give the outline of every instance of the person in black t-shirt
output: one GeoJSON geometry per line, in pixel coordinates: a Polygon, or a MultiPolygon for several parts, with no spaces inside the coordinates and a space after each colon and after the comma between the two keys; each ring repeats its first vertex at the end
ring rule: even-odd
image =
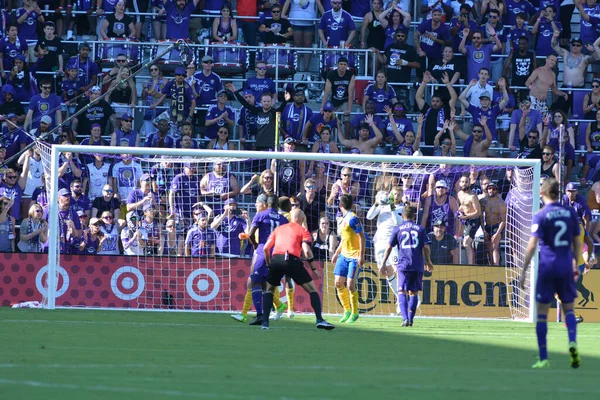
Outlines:
{"type": "MultiPolygon", "coordinates": [[[[438,93],[432,96],[431,105],[427,104],[424,99],[425,88],[431,80],[431,75],[429,71],[424,72],[423,81],[419,87],[416,94],[416,102],[418,110],[425,115],[424,127],[423,128],[425,144],[426,148],[421,148],[423,155],[433,155],[434,147],[433,149],[434,140],[438,132],[444,128],[444,121],[451,119],[451,113],[455,108],[456,102],[458,97],[456,92],[451,84],[447,73],[442,73],[442,81],[445,85],[450,95],[450,99],[446,104],[438,93]]],[[[451,139],[447,131],[438,139],[442,141],[446,138],[451,139]]]]}
{"type": "MultiPolygon", "coordinates": [[[[529,42],[528,38],[523,36],[519,38],[518,47],[517,49],[512,49],[504,65],[504,75],[507,76],[509,69],[512,69],[511,82],[513,86],[526,86],[525,84],[527,80],[536,68],[536,56],[534,52],[529,50],[529,42]]],[[[522,89],[517,92],[518,96],[516,100],[518,104],[523,98],[528,97],[529,91],[528,89],[522,89]]]]}
{"type": "Polygon", "coordinates": [[[517,158],[522,159],[539,159],[541,160],[543,156],[542,151],[543,144],[540,141],[539,133],[537,130],[533,130],[526,134],[526,123],[529,118],[527,114],[523,114],[523,116],[520,122],[519,126],[520,148],[520,152],[517,156],[517,158]]]}
{"type": "Polygon", "coordinates": [[[288,39],[293,36],[293,31],[290,22],[286,19],[281,18],[281,6],[278,4],[274,4],[271,9],[272,18],[266,18],[259,28],[260,33],[265,33],[265,43],[267,44],[286,43],[288,39]]]}
{"type": "Polygon", "coordinates": [[[0,114],[6,119],[7,115],[12,113],[17,116],[17,121],[20,125],[24,123],[26,114],[23,105],[19,102],[13,99],[16,93],[15,88],[11,85],[7,83],[2,87],[1,94],[4,102],[0,106],[0,114]]]}
{"type": "Polygon", "coordinates": [[[420,64],[417,60],[417,53],[413,46],[406,44],[406,33],[402,28],[398,28],[395,33],[396,43],[387,47],[383,55],[380,52],[379,57],[380,62],[387,65],[388,79],[389,84],[395,89],[397,100],[406,104],[411,104],[410,93],[410,86],[398,85],[400,83],[407,83],[411,82],[411,77],[412,69],[420,68],[420,64]]]}
{"type": "Polygon", "coordinates": [[[331,71],[327,74],[325,89],[320,111],[323,112],[324,106],[329,101],[329,97],[331,93],[331,101],[335,108],[335,111],[344,111],[344,115],[348,116],[351,112],[354,99],[355,73],[348,69],[348,59],[344,57],[340,57],[338,61],[338,69],[331,71]]]}
{"type": "MultiPolygon", "coordinates": [[[[35,56],[38,57],[35,68],[35,72],[52,72],[57,71],[62,74],[63,70],[63,61],[62,54],[64,53],[61,38],[55,35],[55,27],[53,22],[46,22],[43,29],[44,33],[43,37],[39,38],[35,48],[35,56]]],[[[36,74],[36,79],[40,80],[42,78],[49,76],[46,74],[36,74]]]]}
{"type": "MultiPolygon", "coordinates": [[[[450,79],[450,83],[453,85],[458,82],[459,78],[464,72],[464,62],[457,57],[454,57],[452,46],[445,46],[442,54],[442,58],[437,60],[433,65],[428,68],[431,74],[433,83],[441,83],[443,73],[447,72],[450,79]]],[[[445,87],[438,87],[437,91],[444,101],[448,101],[450,96],[445,87]]]]}
{"type": "Polygon", "coordinates": [[[81,114],[72,120],[72,130],[74,135],[88,135],[91,131],[91,126],[94,124],[100,124],[102,134],[106,133],[106,127],[110,121],[110,132],[114,132],[116,125],[116,118],[114,109],[103,99],[99,99],[101,95],[101,89],[97,86],[93,86],[90,91],[90,99],[79,102],[76,109],[77,112],[86,107],[88,108],[81,114]]]}
{"type": "Polygon", "coordinates": [[[103,22],[100,31],[102,39],[115,38],[135,37],[135,32],[134,19],[124,13],[125,4],[123,0],[119,0],[115,6],[115,10],[113,14],[109,14],[103,22]]]}

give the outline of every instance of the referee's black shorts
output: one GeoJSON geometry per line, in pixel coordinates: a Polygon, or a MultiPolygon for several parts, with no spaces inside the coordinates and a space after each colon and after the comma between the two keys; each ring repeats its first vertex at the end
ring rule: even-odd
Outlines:
{"type": "Polygon", "coordinates": [[[288,260],[286,261],[284,255],[277,254],[272,257],[271,263],[269,266],[267,281],[271,286],[279,286],[281,279],[285,276],[294,280],[295,284],[302,285],[311,282],[312,278],[308,272],[304,267],[303,262],[300,258],[290,255],[288,260]]]}

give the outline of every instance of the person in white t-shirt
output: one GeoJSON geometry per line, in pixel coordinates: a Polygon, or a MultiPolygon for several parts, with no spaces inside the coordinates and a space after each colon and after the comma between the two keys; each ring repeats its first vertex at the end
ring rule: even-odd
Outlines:
{"type": "Polygon", "coordinates": [[[100,154],[96,154],[94,157],[94,162],[87,164],[87,168],[88,176],[84,180],[83,186],[89,188],[88,197],[93,200],[97,197],[103,196],[102,189],[109,182],[110,163],[104,163],[104,156],[100,154]]]}
{"type": "Polygon", "coordinates": [[[122,154],[122,161],[113,165],[110,175],[112,178],[112,185],[115,191],[119,196],[122,205],[125,203],[129,194],[136,186],[140,176],[144,173],[139,163],[133,162],[132,156],[128,154],[122,154]]]}

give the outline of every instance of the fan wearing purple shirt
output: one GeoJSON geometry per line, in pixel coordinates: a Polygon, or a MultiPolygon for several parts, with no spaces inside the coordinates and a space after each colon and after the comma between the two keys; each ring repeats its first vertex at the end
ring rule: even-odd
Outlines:
{"type": "Polygon", "coordinates": [[[465,45],[467,39],[470,33],[470,28],[463,29],[463,38],[459,46],[459,51],[467,57],[467,80],[478,79],[479,71],[483,68],[491,69],[491,57],[492,53],[501,49],[502,49],[502,44],[497,36],[493,27],[489,26],[488,29],[488,34],[493,37],[495,44],[483,44],[483,37],[481,32],[477,31],[473,33],[472,38],[473,45],[465,45]]]}
{"type": "Polygon", "coordinates": [[[459,97],[459,99],[462,105],[471,115],[475,123],[480,120],[483,115],[489,122],[488,126],[490,130],[494,140],[497,140],[496,129],[496,120],[508,102],[508,93],[506,89],[506,82],[504,78],[502,78],[497,82],[503,93],[503,97],[497,105],[491,106],[491,98],[492,94],[488,92],[482,92],[479,97],[481,108],[471,104],[466,100],[466,96],[471,87],[477,84],[476,79],[473,79],[459,97]]]}
{"type": "Polygon", "coordinates": [[[187,3],[186,0],[163,0],[164,5],[168,16],[167,21],[167,26],[166,35],[167,39],[175,40],[188,38],[189,36],[188,30],[190,25],[191,17],[192,12],[195,10],[200,0],[191,0],[187,3]]]}
{"type": "MultiPolygon", "coordinates": [[[[449,29],[441,20],[442,12],[438,9],[432,10],[432,18],[429,20],[423,20],[414,32],[414,42],[417,48],[417,53],[420,58],[426,57],[430,60],[429,64],[432,64],[432,60],[437,59],[442,53],[444,46],[451,45],[451,37],[449,29]]],[[[420,61],[421,66],[418,72],[418,80],[422,75],[426,64],[424,59],[420,61]]]]}
{"type": "Polygon", "coordinates": [[[331,10],[325,12],[322,17],[319,23],[318,28],[319,37],[324,47],[333,46],[340,46],[341,41],[348,43],[352,42],[356,34],[356,27],[350,14],[342,9],[342,0],[331,0],[331,10]]]}
{"type": "Polygon", "coordinates": [[[542,11],[540,17],[538,17],[533,27],[531,32],[537,39],[535,51],[537,56],[547,56],[553,52],[551,44],[553,33],[555,31],[562,31],[562,23],[554,21],[557,13],[556,7],[549,3],[542,11]]]}
{"type": "Polygon", "coordinates": [[[28,109],[24,126],[24,130],[28,131],[32,128],[36,128],[40,126],[41,117],[45,116],[49,116],[51,119],[50,127],[51,129],[58,125],[62,124],[61,101],[57,94],[51,93],[52,85],[51,81],[45,78],[40,81],[40,86],[42,93],[34,96],[31,98],[28,109]]]}
{"type": "Polygon", "coordinates": [[[213,257],[215,252],[216,234],[214,230],[208,226],[208,213],[200,210],[194,211],[194,216],[197,222],[188,232],[185,241],[185,255],[195,257],[213,257]]]}
{"type": "Polygon", "coordinates": [[[416,223],[417,208],[410,206],[405,206],[402,213],[404,223],[394,227],[388,246],[384,254],[382,265],[386,264],[393,248],[397,246],[398,254],[397,272],[398,288],[398,298],[403,320],[402,327],[412,326],[418,303],[418,294],[422,289],[423,271],[432,272],[434,267],[430,257],[430,249],[429,245],[431,242],[424,229],[416,223]],[[407,302],[407,292],[410,297],[407,302]]]}
{"type": "Polygon", "coordinates": [[[577,323],[574,310],[574,301],[577,296],[576,281],[579,274],[576,263],[577,255],[581,254],[582,248],[581,242],[576,238],[580,233],[579,219],[574,210],[559,204],[560,189],[558,180],[551,178],[544,180],[540,192],[545,207],[534,215],[531,227],[531,233],[521,275],[519,279],[519,287],[524,290],[530,264],[539,247],[539,256],[537,278],[535,285],[537,315],[536,320],[536,333],[539,350],[539,359],[531,368],[549,368],[547,345],[547,316],[550,306],[556,293],[561,301],[568,333],[570,361],[571,368],[578,368],[581,360],[578,352],[576,340],[577,323]]]}

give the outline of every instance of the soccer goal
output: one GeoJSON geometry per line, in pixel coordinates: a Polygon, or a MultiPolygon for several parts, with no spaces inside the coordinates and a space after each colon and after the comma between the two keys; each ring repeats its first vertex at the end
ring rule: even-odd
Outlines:
{"type": "MultiPolygon", "coordinates": [[[[538,208],[540,163],[529,160],[424,157],[386,155],[325,154],[292,152],[265,152],[53,145],[38,143],[43,157],[49,195],[49,263],[37,278],[42,282],[44,301],[48,308],[63,307],[114,308],[150,310],[238,311],[242,308],[252,261],[252,250],[238,233],[247,230],[256,211],[256,200],[259,193],[271,190],[292,199],[279,204],[288,210],[297,204],[305,210],[310,231],[315,231],[315,255],[321,259],[321,279],[316,281],[322,293],[324,312],[334,314],[344,312],[336,296],[332,266],[329,261],[336,242],[339,194],[350,193],[355,201],[354,210],[363,222],[366,238],[366,253],[357,278],[361,314],[386,317],[396,312],[396,300],[384,277],[379,276],[374,251],[373,238],[377,231],[377,219],[368,219],[369,210],[375,202],[398,207],[411,202],[423,215],[423,205],[438,181],[444,181],[452,198],[456,197],[457,180],[464,175],[470,176],[475,194],[484,177],[506,182],[506,225],[500,245],[500,264],[492,266],[492,256],[479,229],[467,250],[464,244],[464,228],[456,217],[451,238],[453,242],[453,262],[437,265],[432,274],[426,274],[418,312],[421,316],[461,318],[505,318],[531,320],[535,312],[531,282],[535,280],[535,266],[522,291],[517,285],[529,237],[532,217],[538,208]],[[65,234],[75,229],[66,225],[66,208],[57,191],[66,186],[64,162],[73,155],[88,166],[85,173],[87,189],[101,195],[106,176],[100,170],[111,163],[112,186],[123,200],[136,188],[137,196],[119,207],[118,219],[100,222],[104,242],[100,247],[102,255],[84,254],[98,243],[73,243],[65,234]],[[227,199],[234,195],[236,209],[227,199]],[[272,187],[268,176],[275,178],[272,187]]],[[[308,296],[300,289],[289,299],[294,284],[282,282],[280,289],[282,302],[294,302],[293,312],[311,312],[308,296]]],[[[427,230],[440,218],[441,210],[429,207],[427,230]]]]}

